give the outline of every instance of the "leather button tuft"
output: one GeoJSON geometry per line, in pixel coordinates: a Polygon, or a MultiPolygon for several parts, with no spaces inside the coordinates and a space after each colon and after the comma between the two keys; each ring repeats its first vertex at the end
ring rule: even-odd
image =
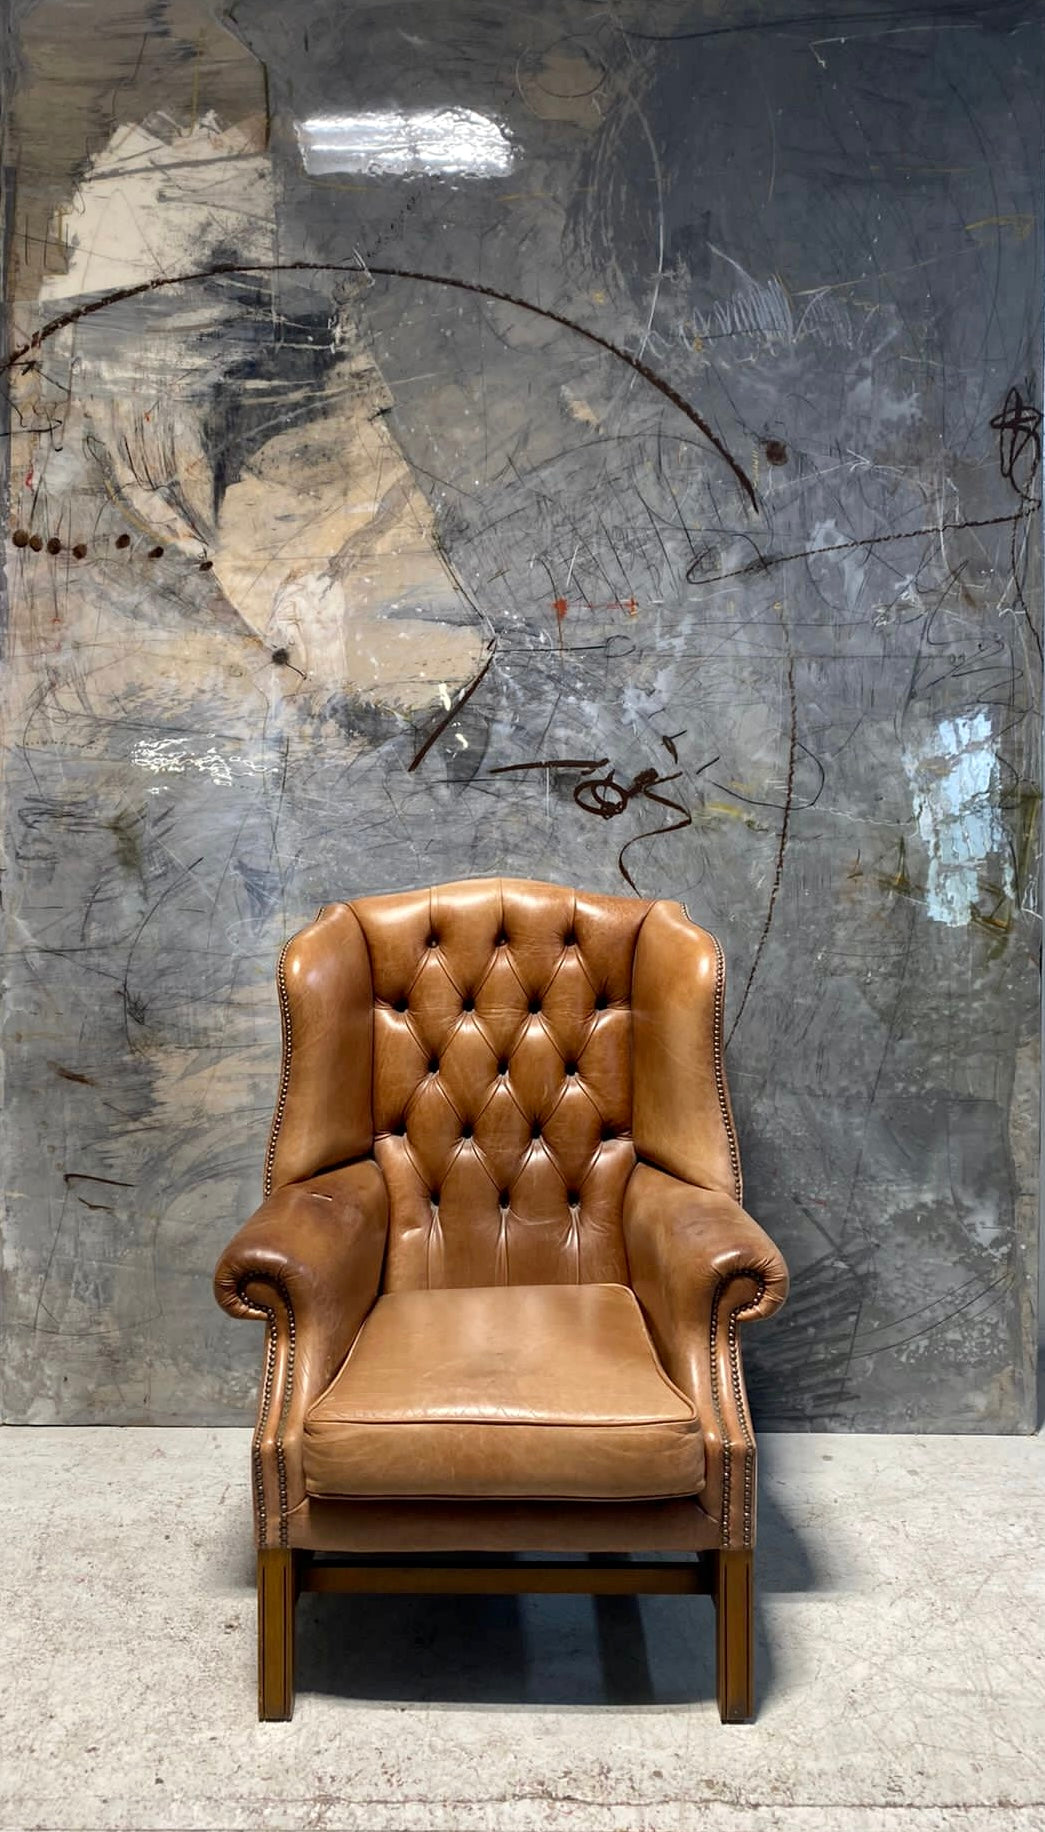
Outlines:
{"type": "Polygon", "coordinates": [[[474,1010],[474,1000],[469,996],[463,1000],[462,1009],[464,1012],[469,1013],[474,1010]]]}
{"type": "Polygon", "coordinates": [[[563,938],[563,945],[567,947],[571,947],[576,945],[576,934],[572,929],[567,931],[563,938]]]}
{"type": "Polygon", "coordinates": [[[430,1191],[430,1201],[433,1206],[438,1206],[440,1198],[440,1192],[438,1188],[430,1191]]]}
{"type": "Polygon", "coordinates": [[[395,1129],[396,1136],[402,1137],[406,1136],[407,1130],[405,1119],[399,1123],[395,1129]]]}
{"type": "Polygon", "coordinates": [[[437,1073],[439,1069],[439,1059],[437,1055],[433,1055],[429,1060],[428,1067],[428,1071],[431,1075],[437,1073]]]}
{"type": "Polygon", "coordinates": [[[407,998],[404,997],[399,999],[395,1003],[395,1010],[400,1013],[406,1013],[409,1007],[407,998]]]}
{"type": "Polygon", "coordinates": [[[466,1122],[462,1126],[461,1135],[462,1139],[469,1139],[472,1137],[473,1131],[471,1124],[466,1122]]]}
{"type": "Polygon", "coordinates": [[[609,1002],[606,993],[600,993],[596,996],[595,1003],[595,1010],[605,1010],[609,1002]]]}
{"type": "Polygon", "coordinates": [[[603,1141],[609,1141],[617,1137],[616,1129],[612,1126],[608,1124],[603,1124],[601,1131],[601,1137],[603,1141]]]}
{"type": "Polygon", "coordinates": [[[496,941],[496,945],[499,947],[508,946],[508,938],[505,932],[501,931],[498,935],[496,941]]]}
{"type": "Polygon", "coordinates": [[[535,1141],[541,1137],[541,1124],[539,1120],[535,1119],[531,1128],[531,1136],[535,1141]]]}
{"type": "Polygon", "coordinates": [[[510,1205],[510,1192],[507,1190],[502,1190],[499,1194],[499,1206],[503,1209],[507,1209],[510,1205]]]}
{"type": "Polygon", "coordinates": [[[501,1077],[507,1075],[509,1068],[509,1064],[508,1059],[504,1058],[498,1062],[498,1073],[501,1077]]]}
{"type": "Polygon", "coordinates": [[[439,938],[434,932],[428,936],[427,945],[430,949],[435,948],[439,945],[439,938]]]}
{"type": "Polygon", "coordinates": [[[579,1205],[580,1200],[580,1196],[579,1192],[575,1190],[567,1191],[567,1203],[571,1208],[579,1205]]]}
{"type": "Polygon", "coordinates": [[[577,1064],[571,1061],[564,1064],[565,1074],[569,1077],[577,1075],[577,1064]]]}
{"type": "Polygon", "coordinates": [[[536,1014],[540,1012],[541,1008],[540,998],[534,997],[529,1000],[529,1010],[531,1014],[536,1014]]]}

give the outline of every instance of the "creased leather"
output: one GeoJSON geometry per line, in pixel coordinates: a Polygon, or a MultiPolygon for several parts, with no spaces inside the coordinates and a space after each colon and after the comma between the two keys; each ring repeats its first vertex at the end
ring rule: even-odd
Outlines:
{"type": "Polygon", "coordinates": [[[398,1291],[379,1298],[338,1374],[305,1419],[304,1458],[307,1489],[312,1495],[624,1500],[696,1494],[703,1485],[703,1442],[693,1403],[670,1382],[660,1365],[634,1294],[621,1285],[591,1284],[398,1291]]]}
{"type": "Polygon", "coordinates": [[[788,1273],[781,1254],[760,1226],[728,1195],[695,1187],[654,1167],[640,1163],[635,1169],[625,1196],[623,1222],[632,1283],[666,1372],[697,1406],[705,1441],[706,1481],[701,1504],[722,1521],[724,1546],[752,1545],[754,1535],[755,1445],[748,1412],[737,1331],[739,1322],[769,1316],[783,1304],[788,1290],[788,1273]]]}
{"type": "MultiPolygon", "coordinates": [[[[331,906],[287,946],[280,975],[286,1053],[266,1172],[277,1191],[222,1257],[215,1290],[229,1312],[266,1321],[266,1351],[254,1452],[255,1498],[260,1543],[307,1545],[307,1518],[344,1520],[351,1500],[308,1500],[301,1446],[306,1412],[328,1389],[380,1292],[416,1296],[554,1287],[633,1287],[666,1376],[695,1407],[706,1458],[700,1501],[488,1501],[497,1480],[477,1462],[474,1499],[356,1503],[361,1508],[389,1507],[388,1522],[417,1522],[412,1508],[430,1505],[442,1521],[486,1522],[485,1508],[560,1508],[578,1534],[579,1509],[619,1507],[663,1523],[665,1508],[692,1508],[726,1546],[750,1544],[754,1531],[754,1449],[740,1363],[739,1322],[773,1311],[787,1292],[786,1268],[771,1242],[739,1206],[740,1166],[722,1060],[723,965],[717,944],[674,903],[597,896],[532,881],[490,878],[331,906]]],[[[425,1365],[414,1389],[415,1407],[438,1383],[438,1367],[425,1365]]],[[[692,1441],[692,1422],[671,1421],[673,1432],[692,1441]]],[[[545,1427],[562,1432],[602,1429],[585,1423],[545,1427]]],[[[428,1429],[422,1418],[386,1429],[428,1429]]],[[[453,1469],[436,1474],[451,1489],[453,1469]]]]}
{"type": "Polygon", "coordinates": [[[623,1189],[636,1158],[631,1137],[631,977],[636,938],[649,905],[637,900],[596,896],[553,885],[494,878],[358,900],[353,906],[369,948],[374,991],[374,1151],[389,1183],[391,1214],[386,1288],[627,1281],[620,1223],[623,1189]]]}
{"type": "Polygon", "coordinates": [[[680,903],[662,900],[652,904],[639,935],[635,953],[632,992],[634,1055],[633,1135],[638,1156],[691,1183],[742,1198],[739,1158],[723,1062],[722,1013],[725,985],[722,955],[713,937],[691,922],[680,903]]]}
{"type": "Polygon", "coordinates": [[[266,1360],[254,1441],[254,1495],[259,1544],[283,1543],[287,1512],[305,1496],[300,1437],[306,1412],[337,1371],[378,1292],[387,1234],[387,1192],[375,1162],[367,1160],[282,1188],[259,1208],[226,1249],[215,1272],[214,1287],[219,1304],[233,1316],[264,1319],[267,1324],[266,1360]]]}
{"type": "Polygon", "coordinates": [[[372,1152],[371,1084],[373,997],[367,948],[353,907],[340,903],[323,908],[314,922],[291,939],[281,955],[277,975],[283,1030],[283,1060],[280,1087],[265,1166],[265,1194],[335,1165],[361,1159],[372,1152]]]}

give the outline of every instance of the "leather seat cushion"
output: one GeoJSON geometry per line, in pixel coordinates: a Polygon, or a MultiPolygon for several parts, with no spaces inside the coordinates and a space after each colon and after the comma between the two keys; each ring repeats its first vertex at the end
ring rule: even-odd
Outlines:
{"type": "Polygon", "coordinates": [[[704,1444],[692,1403],[669,1380],[657,1358],[634,1293],[619,1284],[583,1284],[402,1290],[379,1297],[335,1379],[307,1414],[302,1442],[307,1491],[323,1497],[442,1497],[616,1500],[696,1495],[704,1483],[704,1444]]]}

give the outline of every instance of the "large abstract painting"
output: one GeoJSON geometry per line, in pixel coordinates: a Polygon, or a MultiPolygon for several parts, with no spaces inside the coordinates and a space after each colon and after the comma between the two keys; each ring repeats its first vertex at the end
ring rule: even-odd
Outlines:
{"type": "Polygon", "coordinates": [[[708,0],[491,6],[476,0],[214,0],[20,0],[5,38],[6,892],[4,1417],[20,1422],[245,1420],[259,1346],[228,1326],[209,1294],[216,1251],[254,1205],[280,1047],[271,973],[281,942],[326,899],[497,872],[677,898],[723,941],[729,964],[728,1058],[752,1207],[792,1262],[792,1304],[749,1348],[753,1398],[762,1426],[1007,1431],[1033,1424],[1038,1077],[1042,80],[1040,9],[1033,4],[727,5],[708,0]]]}

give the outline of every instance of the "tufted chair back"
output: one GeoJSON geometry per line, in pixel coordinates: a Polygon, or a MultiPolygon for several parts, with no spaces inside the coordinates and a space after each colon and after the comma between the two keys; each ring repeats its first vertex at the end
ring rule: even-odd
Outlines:
{"type": "Polygon", "coordinates": [[[493,878],[328,906],[284,951],[278,976],[284,1031],[283,1073],[266,1166],[266,1191],[372,1152],[385,1177],[390,1205],[384,1288],[629,1281],[621,1219],[625,1187],[639,1153],[677,1175],[739,1196],[739,1168],[721,1061],[722,957],[713,939],[690,923],[679,905],[591,895],[549,884],[493,878]],[[679,1079],[688,1083],[689,1110],[702,1119],[682,1142],[666,1116],[676,1111],[679,1079]]]}

